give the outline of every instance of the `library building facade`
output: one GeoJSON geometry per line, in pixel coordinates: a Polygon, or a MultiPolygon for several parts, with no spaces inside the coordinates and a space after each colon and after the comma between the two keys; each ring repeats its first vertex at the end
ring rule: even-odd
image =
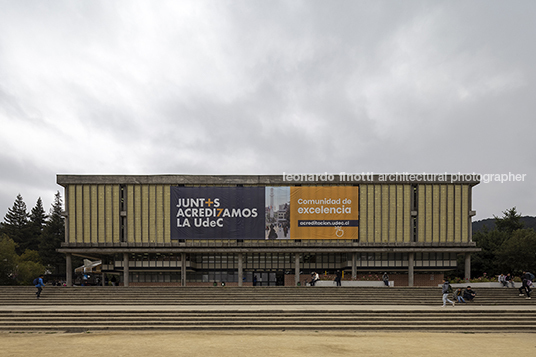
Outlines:
{"type": "Polygon", "coordinates": [[[281,175],[67,175],[59,174],[56,182],[64,188],[66,231],[65,241],[58,250],[66,256],[67,283],[71,285],[77,281],[72,261],[73,256],[82,257],[88,261],[98,262],[99,285],[112,278],[123,286],[173,285],[178,286],[304,286],[315,271],[322,280],[331,281],[338,270],[342,274],[343,286],[352,282],[376,280],[386,271],[396,286],[438,286],[444,275],[457,269],[459,260],[466,279],[470,278],[471,253],[479,251],[472,239],[471,222],[475,212],[472,208],[472,188],[480,182],[472,175],[439,174],[281,175]]]}

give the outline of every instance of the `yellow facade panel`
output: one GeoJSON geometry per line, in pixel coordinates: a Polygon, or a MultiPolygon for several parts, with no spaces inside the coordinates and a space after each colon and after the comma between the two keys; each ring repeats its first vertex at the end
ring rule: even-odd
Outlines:
{"type": "Polygon", "coordinates": [[[375,221],[375,206],[374,202],[375,196],[375,189],[374,185],[367,185],[367,224],[367,235],[366,242],[371,243],[375,241],[375,235],[376,230],[375,221]]]}
{"type": "Polygon", "coordinates": [[[451,184],[447,188],[447,242],[453,242],[454,240],[454,229],[453,231],[454,223],[454,188],[451,184]]]}
{"type": "Polygon", "coordinates": [[[142,199],[141,197],[142,206],[141,204],[142,218],[142,223],[141,240],[143,244],[149,242],[149,192],[148,185],[141,185],[141,191],[142,199]]]}
{"type": "Polygon", "coordinates": [[[461,242],[461,185],[455,185],[454,190],[455,195],[454,200],[455,198],[454,207],[454,241],[457,242],[461,242]]]}
{"type": "Polygon", "coordinates": [[[83,186],[82,194],[83,210],[83,243],[91,243],[91,194],[89,186],[83,186]]]}
{"type": "Polygon", "coordinates": [[[97,185],[98,215],[97,226],[98,236],[98,241],[101,242],[111,243],[111,237],[106,236],[106,220],[107,214],[106,216],[105,201],[105,185],[97,185]]]}
{"type": "Polygon", "coordinates": [[[160,185],[156,187],[156,216],[155,220],[156,230],[156,242],[160,243],[164,243],[164,210],[163,203],[164,199],[163,194],[163,187],[164,186],[160,185]]]}
{"type": "Polygon", "coordinates": [[[374,196],[373,200],[374,206],[374,237],[373,242],[377,242],[377,243],[381,242],[381,224],[382,220],[381,201],[381,185],[374,185],[374,196]]]}
{"type": "Polygon", "coordinates": [[[71,184],[68,188],[68,196],[69,228],[68,226],[69,232],[69,243],[77,243],[77,216],[79,213],[77,206],[76,199],[77,192],[77,187],[71,184]]]}
{"type": "Polygon", "coordinates": [[[404,242],[404,204],[403,185],[396,185],[396,242],[404,242]]]}
{"type": "Polygon", "coordinates": [[[170,201],[171,201],[170,194],[170,186],[164,186],[163,188],[164,200],[164,204],[163,208],[164,212],[164,243],[165,241],[167,243],[171,241],[171,235],[170,231],[171,219],[170,214],[171,216],[170,201]]]}
{"type": "Polygon", "coordinates": [[[142,227],[142,211],[141,186],[137,185],[134,188],[134,211],[135,227],[134,231],[135,239],[134,239],[136,243],[141,243],[142,227]]]}
{"type": "Polygon", "coordinates": [[[397,225],[396,227],[397,219],[397,214],[396,216],[397,210],[396,189],[396,185],[389,185],[389,238],[389,242],[397,242],[397,225]]]}
{"type": "Polygon", "coordinates": [[[91,205],[91,243],[100,241],[98,235],[99,209],[98,211],[99,206],[97,198],[97,185],[90,185],[91,205]]]}
{"type": "Polygon", "coordinates": [[[454,242],[461,242],[462,238],[462,194],[462,189],[461,185],[455,185],[454,188],[454,242]]]}
{"type": "Polygon", "coordinates": [[[120,186],[115,184],[112,188],[112,195],[113,205],[112,203],[113,211],[112,221],[113,223],[113,243],[117,243],[121,242],[121,226],[120,222],[121,218],[120,213],[120,186]]]}
{"type": "Polygon", "coordinates": [[[443,243],[447,242],[447,218],[448,214],[447,207],[447,185],[440,185],[440,224],[439,222],[440,230],[439,228],[440,234],[439,241],[443,243]]]}
{"type": "Polygon", "coordinates": [[[417,219],[418,223],[417,232],[417,242],[425,242],[426,232],[426,191],[423,185],[418,185],[418,203],[417,208],[418,212],[417,219]]]}
{"type": "Polygon", "coordinates": [[[433,227],[433,200],[432,185],[424,185],[426,194],[425,200],[426,214],[425,212],[426,218],[425,231],[426,233],[424,239],[425,242],[432,242],[433,237],[432,233],[433,227]]]}
{"type": "Polygon", "coordinates": [[[368,238],[367,237],[367,196],[368,198],[367,191],[367,185],[359,185],[359,221],[360,219],[359,226],[359,238],[360,242],[366,242],[368,238]]]}
{"type": "Polygon", "coordinates": [[[433,217],[432,224],[433,228],[432,233],[432,242],[440,242],[440,226],[441,228],[440,221],[440,185],[433,185],[432,188],[433,192],[432,193],[433,199],[432,197],[433,205],[432,213],[433,217]]]}
{"type": "Polygon", "coordinates": [[[112,240],[110,241],[114,242],[113,237],[113,203],[112,186],[106,184],[105,189],[105,198],[106,220],[106,232],[107,240],[112,240]]]}
{"type": "Polygon", "coordinates": [[[382,221],[381,228],[382,232],[381,237],[381,242],[388,242],[389,238],[389,185],[381,185],[381,204],[382,210],[381,218],[382,216],[381,223],[382,221]]]}
{"type": "Polygon", "coordinates": [[[126,201],[127,213],[127,243],[134,243],[135,241],[134,236],[135,238],[135,224],[134,226],[135,218],[135,210],[134,189],[134,185],[127,185],[126,188],[127,192],[126,196],[127,202],[126,201]]]}
{"type": "Polygon", "coordinates": [[[462,199],[461,208],[461,242],[469,242],[469,226],[470,222],[469,209],[469,187],[465,184],[462,188],[462,193],[461,201],[462,199]]]}
{"type": "Polygon", "coordinates": [[[149,211],[149,220],[148,225],[149,229],[148,238],[149,242],[154,243],[156,240],[156,211],[157,207],[156,202],[156,186],[151,184],[148,188],[149,193],[149,197],[148,201],[149,203],[148,207],[149,211]]]}
{"type": "Polygon", "coordinates": [[[412,242],[412,228],[411,205],[411,201],[412,187],[409,185],[405,185],[403,190],[404,202],[404,207],[403,211],[404,211],[403,217],[404,223],[404,242],[412,242]]]}

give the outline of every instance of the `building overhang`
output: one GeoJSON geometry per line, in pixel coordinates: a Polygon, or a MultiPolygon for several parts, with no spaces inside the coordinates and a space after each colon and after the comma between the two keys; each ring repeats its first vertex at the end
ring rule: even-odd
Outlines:
{"type": "Polygon", "coordinates": [[[92,184],[130,184],[137,185],[142,184],[171,185],[232,185],[275,186],[312,185],[347,185],[370,184],[468,184],[472,186],[479,184],[480,180],[478,174],[452,173],[389,173],[383,174],[363,173],[353,174],[349,173],[323,174],[283,174],[277,175],[81,175],[57,174],[57,183],[62,186],[92,184]]]}

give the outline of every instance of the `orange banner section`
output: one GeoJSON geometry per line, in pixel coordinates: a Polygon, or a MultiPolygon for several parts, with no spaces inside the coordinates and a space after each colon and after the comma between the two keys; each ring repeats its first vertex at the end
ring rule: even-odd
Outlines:
{"type": "Polygon", "coordinates": [[[291,187],[290,190],[290,225],[291,239],[358,239],[359,222],[358,207],[358,187],[352,186],[307,186],[303,187],[291,187]]]}

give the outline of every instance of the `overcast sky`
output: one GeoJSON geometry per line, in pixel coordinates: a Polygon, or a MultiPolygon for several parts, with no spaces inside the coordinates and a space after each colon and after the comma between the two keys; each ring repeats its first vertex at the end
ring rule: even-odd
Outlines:
{"type": "Polygon", "coordinates": [[[250,174],[374,172],[525,174],[524,182],[482,183],[473,188],[474,221],[494,216],[514,206],[524,215],[536,215],[536,1],[378,1],[220,1],[46,1],[0,0],[0,222],[20,192],[30,212],[40,196],[47,212],[58,189],[64,198],[63,188],[56,184],[56,174],[250,174]]]}

